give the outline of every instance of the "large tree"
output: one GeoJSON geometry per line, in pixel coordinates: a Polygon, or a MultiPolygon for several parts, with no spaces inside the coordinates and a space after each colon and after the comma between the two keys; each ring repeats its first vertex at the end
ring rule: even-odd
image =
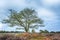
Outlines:
{"type": "Polygon", "coordinates": [[[22,11],[18,12],[14,10],[10,10],[11,13],[8,17],[8,19],[4,19],[3,22],[3,23],[7,23],[11,26],[14,27],[12,26],[16,26],[23,27],[25,31],[25,32],[29,32],[29,29],[32,28],[32,29],[35,28],[41,27],[43,24],[43,20],[39,18],[38,19],[37,12],[35,10],[27,8],[23,9],[22,11]]]}

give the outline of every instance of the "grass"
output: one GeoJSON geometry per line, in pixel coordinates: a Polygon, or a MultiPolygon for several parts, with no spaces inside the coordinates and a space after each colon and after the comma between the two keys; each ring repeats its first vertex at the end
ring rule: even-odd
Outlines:
{"type": "Polygon", "coordinates": [[[25,37],[29,40],[45,40],[47,37],[40,34],[39,35],[35,34],[23,33],[0,33],[0,36],[4,35],[8,35],[6,34],[11,35],[12,35],[20,37],[25,37]]]}

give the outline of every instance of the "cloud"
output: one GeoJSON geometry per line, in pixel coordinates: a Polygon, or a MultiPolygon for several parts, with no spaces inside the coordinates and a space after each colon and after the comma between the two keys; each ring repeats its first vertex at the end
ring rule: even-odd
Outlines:
{"type": "MultiPolygon", "coordinates": [[[[60,1],[59,0],[42,0],[40,1],[42,3],[43,6],[40,6],[40,3],[38,3],[38,1],[34,0],[33,1],[32,0],[31,1],[29,0],[29,2],[25,0],[0,0],[0,8],[2,8],[0,9],[0,13],[2,13],[1,16],[0,16],[1,18],[0,18],[1,19],[1,18],[5,18],[5,13],[6,15],[8,14],[5,9],[7,9],[7,8],[12,8],[16,10],[18,9],[19,10],[23,9],[23,8],[30,7],[30,8],[35,8],[36,11],[38,12],[38,16],[44,20],[46,24],[46,27],[43,28],[42,29],[46,29],[49,26],[49,28],[51,28],[51,26],[53,26],[53,24],[55,24],[56,23],[57,24],[56,21],[57,20],[57,17],[55,13],[51,11],[50,9],[45,9],[45,7],[47,7],[50,8],[52,6],[57,4],[60,3],[60,1]],[[4,9],[4,11],[3,10],[1,11],[1,9],[4,9]],[[2,17],[2,16],[4,16],[2,17]],[[39,4],[39,5],[38,4],[39,4]],[[44,7],[44,8],[43,7],[44,7]],[[6,14],[7,13],[7,14],[6,14]]],[[[2,28],[6,30],[15,30],[15,27],[11,28],[10,27],[7,27],[7,25],[4,25],[4,24],[0,23],[0,29],[2,29],[2,28]]],[[[54,25],[55,26],[55,25],[54,25]]]]}
{"type": "Polygon", "coordinates": [[[17,27],[16,26],[14,27],[10,27],[6,24],[0,23],[0,30],[7,31],[15,31],[17,27]]]}
{"type": "Polygon", "coordinates": [[[46,21],[52,21],[56,19],[57,18],[54,12],[51,11],[47,9],[40,7],[42,8],[37,9],[38,15],[40,17],[46,21]]]}
{"type": "Polygon", "coordinates": [[[12,4],[16,5],[17,6],[26,6],[26,4],[25,0],[12,0],[12,4]]]}
{"type": "Polygon", "coordinates": [[[1,22],[0,24],[0,30],[4,29],[3,28],[3,24],[1,22]]]}
{"type": "Polygon", "coordinates": [[[48,30],[55,27],[54,26],[56,27],[57,20],[56,22],[57,18],[57,17],[55,13],[50,10],[46,9],[41,7],[42,8],[37,9],[36,11],[38,12],[38,16],[45,21],[44,22],[45,27],[40,28],[42,27],[38,28],[43,30],[47,29],[48,30]],[[55,24],[56,25],[54,25],[54,24],[55,24]],[[52,28],[52,26],[53,26],[53,27],[52,28]],[[49,28],[50,29],[48,29],[48,28],[49,28]]]}
{"type": "Polygon", "coordinates": [[[33,0],[29,2],[27,0],[27,2],[28,7],[35,8],[33,9],[40,7],[38,6],[36,1],[33,0]]]}
{"type": "Polygon", "coordinates": [[[13,8],[17,10],[18,9],[24,8],[28,5],[27,4],[25,0],[10,0],[9,5],[10,8],[13,8]]]}
{"type": "Polygon", "coordinates": [[[37,1],[34,1],[30,0],[32,1],[20,0],[10,0],[8,6],[9,4],[9,8],[12,8],[16,10],[18,9],[19,10],[23,9],[27,7],[30,8],[34,8],[34,9],[38,7],[37,3],[35,2],[37,1]]]}
{"type": "Polygon", "coordinates": [[[5,0],[0,0],[0,9],[5,8],[6,8],[7,4],[7,1],[5,0]]]}
{"type": "Polygon", "coordinates": [[[44,6],[52,6],[60,3],[60,0],[42,0],[43,7],[44,6]]]}
{"type": "Polygon", "coordinates": [[[60,1],[58,0],[46,0],[44,1],[50,4],[58,3],[60,1]]]}

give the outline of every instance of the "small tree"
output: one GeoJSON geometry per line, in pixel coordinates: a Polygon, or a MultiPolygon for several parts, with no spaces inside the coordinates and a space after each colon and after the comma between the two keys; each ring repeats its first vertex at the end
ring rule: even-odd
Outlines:
{"type": "Polygon", "coordinates": [[[45,33],[49,33],[49,31],[47,30],[45,30],[45,33]]]}
{"type": "Polygon", "coordinates": [[[40,33],[49,33],[49,31],[45,30],[40,30],[40,33]]]}
{"type": "Polygon", "coordinates": [[[35,33],[35,31],[36,30],[32,29],[32,33],[35,33]]]}
{"type": "Polygon", "coordinates": [[[8,23],[11,27],[12,25],[12,27],[17,25],[17,26],[21,27],[26,31],[24,32],[29,32],[29,29],[32,28],[37,28],[43,26],[43,20],[37,17],[37,14],[35,10],[27,8],[26,8],[21,11],[19,13],[14,10],[10,10],[11,14],[8,16],[8,19],[4,19],[3,22],[4,23],[8,23]]]}
{"type": "Polygon", "coordinates": [[[44,33],[44,31],[42,30],[40,30],[40,33],[44,33]]]}
{"type": "Polygon", "coordinates": [[[56,33],[53,31],[49,32],[52,33],[56,33]]]}

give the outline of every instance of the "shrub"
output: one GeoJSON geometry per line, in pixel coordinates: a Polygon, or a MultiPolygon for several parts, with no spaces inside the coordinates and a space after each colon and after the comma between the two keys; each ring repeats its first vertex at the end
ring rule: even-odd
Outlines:
{"type": "Polygon", "coordinates": [[[26,40],[28,39],[17,37],[12,37],[14,38],[10,37],[5,40],[26,40]]]}
{"type": "Polygon", "coordinates": [[[34,33],[30,36],[36,38],[40,35],[39,34],[35,33],[34,33]]]}
{"type": "Polygon", "coordinates": [[[0,40],[5,40],[10,37],[14,38],[13,37],[13,35],[5,35],[7,34],[0,36],[0,40]]]}
{"type": "Polygon", "coordinates": [[[19,37],[11,35],[2,35],[1,37],[0,35],[0,40],[27,40],[27,39],[23,37],[19,37]]]}
{"type": "Polygon", "coordinates": [[[59,40],[55,38],[55,39],[52,40],[59,40]]]}
{"type": "Polygon", "coordinates": [[[17,37],[21,37],[28,38],[32,35],[29,33],[22,33],[20,34],[16,34],[17,37]]]}

